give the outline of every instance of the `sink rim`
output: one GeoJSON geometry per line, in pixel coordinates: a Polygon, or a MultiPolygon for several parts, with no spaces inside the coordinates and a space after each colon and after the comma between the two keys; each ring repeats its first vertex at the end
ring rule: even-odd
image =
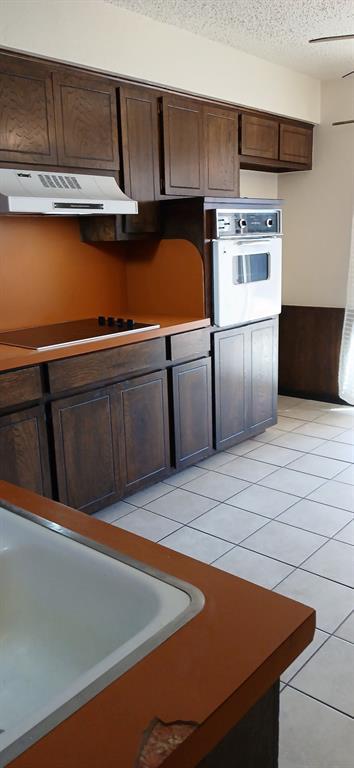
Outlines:
{"type": "Polygon", "coordinates": [[[9,763],[93,698],[151,652],[199,613],[201,612],[205,604],[205,596],[199,588],[187,582],[139,560],[131,557],[116,549],[89,538],[34,513],[12,504],[0,497],[0,507],[50,531],[85,546],[135,569],[186,593],[190,600],[189,605],[179,614],[145,640],[122,659],[118,661],[62,704],[7,745],[1,748],[1,738],[6,732],[0,733],[0,768],[4,767],[9,763]]]}

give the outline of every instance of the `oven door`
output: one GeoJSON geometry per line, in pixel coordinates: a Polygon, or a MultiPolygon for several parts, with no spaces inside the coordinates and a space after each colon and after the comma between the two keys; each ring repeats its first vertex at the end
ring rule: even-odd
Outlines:
{"type": "Polygon", "coordinates": [[[261,238],[245,241],[234,239],[217,240],[213,242],[213,290],[214,324],[221,327],[260,320],[281,313],[281,254],[282,244],[280,236],[273,238],[261,238]]]}

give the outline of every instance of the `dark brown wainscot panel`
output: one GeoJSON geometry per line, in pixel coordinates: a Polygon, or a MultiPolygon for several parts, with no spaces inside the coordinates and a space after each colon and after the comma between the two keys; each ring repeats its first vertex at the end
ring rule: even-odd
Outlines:
{"type": "Polygon", "coordinates": [[[204,107],[204,137],[205,159],[205,194],[227,196],[239,196],[239,167],[238,144],[238,115],[236,111],[222,109],[209,105],[204,107]]]}
{"type": "Polygon", "coordinates": [[[287,123],[280,123],[280,144],[279,159],[282,160],[295,163],[302,163],[311,169],[312,159],[312,151],[313,127],[304,127],[287,123]]]}
{"type": "Polygon", "coordinates": [[[25,403],[29,403],[41,399],[42,395],[42,390],[40,370],[39,366],[34,366],[24,369],[19,369],[0,374],[0,410],[25,403]]]}
{"type": "Polygon", "coordinates": [[[162,192],[169,195],[198,195],[203,194],[204,187],[203,116],[203,104],[190,99],[167,95],[162,97],[162,118],[164,161],[164,180],[162,192]]]}
{"type": "Polygon", "coordinates": [[[172,373],[175,448],[175,460],[176,468],[179,469],[201,460],[212,451],[212,413],[211,390],[211,361],[209,357],[174,367],[172,373]]]}
{"type": "Polygon", "coordinates": [[[241,154],[272,159],[278,159],[279,147],[279,122],[275,119],[268,118],[257,115],[247,114],[241,114],[241,154]]]}
{"type": "Polygon", "coordinates": [[[159,198],[160,188],[159,153],[158,97],[154,91],[135,86],[121,86],[120,91],[120,107],[124,189],[125,193],[133,199],[139,201],[139,215],[125,217],[125,224],[124,228],[126,233],[156,233],[159,229],[158,205],[152,201],[159,198]]]}
{"type": "Polygon", "coordinates": [[[52,82],[50,71],[46,66],[29,61],[0,54],[0,161],[22,163],[55,164],[57,160],[52,82]]]}
{"type": "Polygon", "coordinates": [[[120,403],[117,385],[96,391],[62,399],[51,404],[52,413],[59,496],[60,501],[82,511],[91,513],[114,502],[122,495],[119,471],[119,455],[120,403]]]}
{"type": "Polygon", "coordinates": [[[61,71],[53,73],[56,125],[58,144],[58,161],[60,165],[84,168],[115,170],[119,169],[117,112],[116,107],[116,88],[114,83],[90,75],[61,71]]]}
{"type": "Polygon", "coordinates": [[[51,496],[51,486],[45,413],[43,405],[17,413],[0,417],[0,479],[7,481],[49,497],[51,496]]]}
{"type": "Polygon", "coordinates": [[[119,384],[120,394],[121,419],[120,440],[121,474],[124,493],[132,492],[170,473],[169,427],[168,410],[167,375],[165,370],[119,384]]]}
{"type": "Polygon", "coordinates": [[[148,369],[164,368],[166,361],[166,347],[164,338],[157,338],[124,346],[55,361],[48,364],[49,385],[51,393],[61,393],[72,389],[88,387],[112,379],[125,378],[129,375],[148,369]]]}

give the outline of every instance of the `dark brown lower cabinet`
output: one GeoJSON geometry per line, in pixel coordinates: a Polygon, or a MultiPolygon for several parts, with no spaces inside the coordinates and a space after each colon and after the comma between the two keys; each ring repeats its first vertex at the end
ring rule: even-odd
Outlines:
{"type": "Polygon", "coordinates": [[[82,511],[91,513],[117,500],[122,494],[119,467],[119,434],[120,422],[119,415],[120,407],[119,392],[117,385],[96,391],[61,399],[52,404],[52,413],[59,498],[60,501],[82,511]]]}
{"type": "Polygon", "coordinates": [[[185,466],[200,460],[209,454],[212,448],[212,412],[211,389],[211,358],[206,358],[176,366],[172,371],[173,404],[175,445],[175,464],[177,469],[181,469],[185,466]]]}
{"type": "Polygon", "coordinates": [[[10,482],[45,496],[51,497],[51,485],[45,413],[44,406],[38,406],[13,414],[0,417],[0,479],[10,482]]]}
{"type": "Polygon", "coordinates": [[[215,414],[215,446],[217,450],[222,450],[242,439],[247,431],[247,387],[248,363],[248,343],[249,339],[248,326],[214,333],[214,392],[215,414]]]}
{"type": "Polygon", "coordinates": [[[269,320],[259,322],[226,331],[216,332],[214,336],[214,394],[215,416],[215,448],[221,450],[265,429],[276,422],[278,339],[278,320],[274,318],[269,320]]]}
{"type": "Polygon", "coordinates": [[[260,428],[265,429],[275,423],[277,410],[278,376],[278,320],[274,319],[254,324],[249,327],[250,366],[248,400],[248,425],[250,429],[259,432],[260,428]]]}
{"type": "Polygon", "coordinates": [[[120,408],[122,421],[120,437],[121,445],[121,472],[124,494],[136,490],[150,482],[166,475],[170,470],[169,427],[168,408],[167,375],[166,371],[159,371],[118,385],[120,392],[120,408]]]}

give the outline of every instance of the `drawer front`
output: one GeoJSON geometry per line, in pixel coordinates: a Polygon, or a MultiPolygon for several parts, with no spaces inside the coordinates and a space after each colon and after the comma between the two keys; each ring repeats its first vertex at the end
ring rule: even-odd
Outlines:
{"type": "Polygon", "coordinates": [[[13,406],[19,405],[23,403],[39,400],[42,396],[42,389],[40,371],[40,366],[35,366],[30,368],[16,370],[6,373],[0,374],[0,410],[13,406]]]}
{"type": "Polygon", "coordinates": [[[170,337],[169,359],[173,361],[210,353],[210,328],[204,328],[197,330],[174,335],[170,337]]]}
{"type": "Polygon", "coordinates": [[[165,338],[157,338],[120,347],[56,361],[48,364],[49,384],[50,392],[53,394],[113,379],[118,379],[147,369],[164,367],[166,361],[165,338]]]}

